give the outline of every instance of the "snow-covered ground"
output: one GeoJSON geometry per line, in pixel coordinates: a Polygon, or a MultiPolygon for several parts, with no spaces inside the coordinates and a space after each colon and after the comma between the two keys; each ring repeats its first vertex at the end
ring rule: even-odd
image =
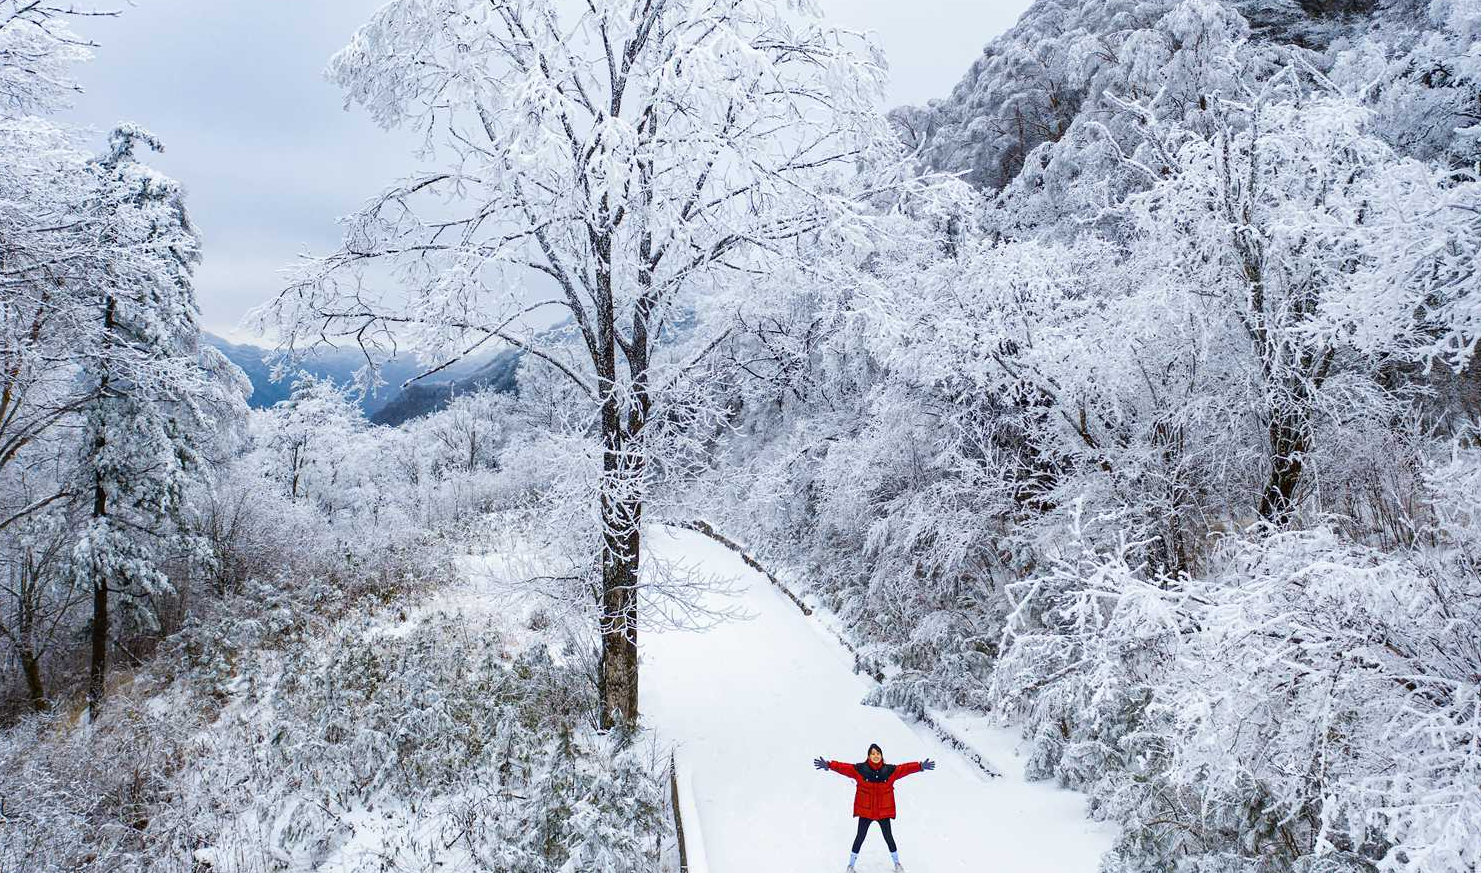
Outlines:
{"type": "MultiPolygon", "coordinates": [[[[856,824],[851,815],[853,781],[813,767],[812,758],[862,761],[869,743],[879,743],[890,763],[933,758],[939,766],[895,783],[898,813],[894,829],[902,863],[910,873],[1092,873],[1115,833],[1110,825],[1087,821],[1081,794],[1023,781],[1012,731],[958,722],[980,754],[1006,776],[993,779],[934,737],[928,728],[910,723],[890,710],[860,705],[872,681],[851,671],[852,657],[801,613],[784,594],[721,545],[696,533],[655,528],[645,542],[652,551],[738,579],[740,605],[752,616],[702,632],[654,632],[641,639],[641,710],[676,746],[682,788],[691,791],[697,815],[684,820],[694,873],[812,873],[843,870],[856,824]]],[[[856,867],[862,873],[892,869],[878,826],[872,826],[856,867]]]]}

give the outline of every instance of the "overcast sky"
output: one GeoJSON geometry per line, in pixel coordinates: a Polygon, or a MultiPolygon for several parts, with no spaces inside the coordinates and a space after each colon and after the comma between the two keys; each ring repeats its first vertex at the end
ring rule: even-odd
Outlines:
{"type": "MultiPolygon", "coordinates": [[[[302,252],[326,253],[339,241],[335,219],[414,166],[409,135],[380,131],[357,106],[345,112],[340,91],[321,76],[325,63],[384,0],[136,0],[132,6],[99,1],[98,8],[124,8],[121,17],[83,22],[78,30],[99,44],[95,60],[78,71],[84,90],[70,118],[97,127],[99,149],[109,128],[119,121],[136,121],[163,138],[167,151],[151,163],[186,185],[191,212],[204,237],[205,259],[197,274],[197,292],[205,328],[241,340],[237,325],[245,311],[278,291],[282,268],[302,252]]],[[[1013,24],[1030,0],[821,0],[831,19],[837,25],[874,31],[889,56],[893,82],[889,104],[920,103],[947,95],[989,39],[1013,24]]]]}

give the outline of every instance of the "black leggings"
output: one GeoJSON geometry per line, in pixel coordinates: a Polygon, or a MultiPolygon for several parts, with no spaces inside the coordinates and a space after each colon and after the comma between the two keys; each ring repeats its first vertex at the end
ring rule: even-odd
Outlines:
{"type": "MultiPolygon", "coordinates": [[[[862,845],[871,822],[876,820],[859,817],[857,833],[852,846],[852,852],[858,853],[862,845]]],[[[879,824],[889,851],[893,853],[897,851],[896,844],[892,835],[890,819],[879,819],[879,824]]]]}

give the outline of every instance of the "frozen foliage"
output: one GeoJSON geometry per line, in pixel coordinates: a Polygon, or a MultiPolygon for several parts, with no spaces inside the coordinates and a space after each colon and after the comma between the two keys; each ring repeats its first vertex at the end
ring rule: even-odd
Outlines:
{"type": "MultiPolygon", "coordinates": [[[[66,674],[52,671],[54,712],[21,722],[0,741],[0,796],[29,798],[0,836],[0,866],[31,870],[270,870],[293,864],[342,863],[347,870],[380,870],[387,857],[412,866],[454,863],[478,869],[652,871],[670,840],[666,765],[652,739],[597,732],[591,640],[559,635],[571,622],[543,617],[522,628],[520,611],[481,609],[487,590],[438,612],[421,604],[448,585],[449,555],[482,531],[491,510],[523,504],[530,488],[518,452],[531,421],[507,396],[491,391],[457,398],[448,409],[398,429],[370,427],[344,390],[308,377],[278,407],[246,414],[209,481],[186,490],[184,532],[209,553],[197,569],[175,568],[157,658],[131,660],[127,680],[110,690],[110,706],[86,729],[75,723],[66,674]]],[[[76,596],[42,615],[66,628],[80,612],[76,596]]],[[[39,562],[44,539],[27,552],[39,562]]]]}
{"type": "Polygon", "coordinates": [[[1196,581],[1155,577],[1128,563],[1126,549],[1067,557],[1045,572],[1009,587],[1015,601],[994,691],[1004,707],[1025,715],[1038,772],[1091,792],[1095,809],[1122,819],[1128,830],[1106,865],[1111,870],[1196,869],[1302,869],[1322,858],[1352,870],[1451,871],[1474,870],[1481,800],[1474,785],[1478,767],[1477,673],[1478,575],[1472,558],[1447,561],[1430,552],[1393,554],[1351,544],[1326,527],[1257,539],[1238,538],[1224,543],[1220,572],[1196,581]]]}
{"type": "MultiPolygon", "coordinates": [[[[505,456],[532,425],[509,397],[491,389],[457,398],[445,410],[395,428],[368,425],[359,406],[330,380],[305,377],[296,383],[289,398],[270,409],[250,412],[246,434],[228,471],[232,485],[242,490],[234,500],[267,499],[311,523],[313,536],[357,559],[367,557],[366,543],[417,549],[438,538],[453,541],[480,528],[484,514],[512,506],[527,493],[526,471],[505,456]]],[[[303,541],[305,547],[318,545],[315,539],[303,541]]]]}
{"type": "Polygon", "coordinates": [[[35,717],[0,740],[0,780],[6,797],[23,797],[0,841],[0,864],[30,871],[257,871],[328,865],[348,871],[380,871],[387,865],[503,871],[653,871],[669,833],[667,765],[651,742],[594,733],[595,698],[586,663],[551,660],[546,641],[483,609],[476,624],[460,610],[407,615],[427,593],[407,565],[396,580],[341,575],[301,589],[250,586],[231,610],[188,629],[89,732],[71,729],[54,718],[35,717]]]}
{"type": "Polygon", "coordinates": [[[73,66],[90,55],[69,22],[92,13],[40,3],[5,2],[0,7],[0,232],[5,241],[0,276],[0,556],[5,572],[0,595],[0,636],[21,667],[31,707],[46,707],[48,676],[72,671],[71,653],[59,651],[78,634],[79,607],[90,599],[89,695],[95,713],[104,695],[110,653],[144,648],[162,629],[161,617],[178,603],[177,578],[204,570],[205,553],[184,531],[187,491],[208,478],[208,457],[242,407],[242,382],[214,351],[201,351],[191,273],[201,254],[179,184],[143,164],[141,151],[163,149],[158,139],[135,123],[118,125],[101,155],[88,155],[79,132],[44,117],[66,105],[73,66]]]}
{"type": "Polygon", "coordinates": [[[1024,169],[1041,145],[1075,138],[1080,128],[1098,116],[1107,90],[1128,98],[1156,95],[1169,106],[1196,108],[1199,97],[1227,83],[1227,68],[1236,62],[1230,51],[1234,40],[1249,33],[1248,25],[1231,4],[1210,0],[1116,0],[1107,4],[1045,1],[1033,4],[1013,28],[989,44],[951,96],[925,110],[934,133],[924,141],[921,157],[934,167],[965,173],[976,184],[996,189],[1005,186],[1024,169]]]}
{"type": "Polygon", "coordinates": [[[105,242],[141,253],[135,264],[112,263],[84,293],[103,331],[94,337],[72,337],[73,341],[95,339],[97,347],[76,346],[84,389],[78,406],[84,417],[74,486],[91,497],[91,512],[70,557],[74,573],[94,589],[93,650],[89,689],[91,713],[95,716],[104,692],[110,594],[127,617],[148,632],[158,632],[157,605],[174,593],[160,562],[166,546],[185,554],[186,563],[204,560],[199,541],[182,536],[187,487],[202,476],[204,463],[193,444],[208,433],[210,422],[196,402],[207,386],[197,350],[200,336],[189,272],[199,259],[199,239],[186,217],[180,187],[136,161],[135,145],[161,146],[148,131],[123,125],[110,136],[110,152],[96,163],[101,207],[111,219],[101,228],[105,242]]]}
{"type": "Polygon", "coordinates": [[[548,618],[532,634],[514,613],[427,612],[421,601],[448,588],[451,554],[492,508],[514,504],[528,489],[501,467],[505,446],[535,420],[499,394],[460,396],[443,412],[400,430],[370,427],[344,391],[305,376],[278,407],[247,414],[245,376],[213,349],[201,349],[191,279],[201,248],[179,185],[141,162],[160,142],[137,124],[117,127],[101,155],[90,155],[77,132],[46,120],[75,88],[70,69],[89,54],[68,23],[91,12],[39,2],[0,5],[0,550],[0,626],[6,728],[0,742],[0,869],[30,871],[261,871],[325,864],[373,872],[394,864],[514,871],[653,871],[669,845],[666,772],[655,745],[624,733],[598,733],[592,649],[564,642],[548,618]]]}
{"type": "Polygon", "coordinates": [[[883,61],[866,41],[819,24],[813,4],[760,0],[396,0],[382,5],[331,62],[328,75],[383,125],[415,127],[431,161],[348,216],[340,249],[302,262],[256,322],[279,333],[285,360],[331,338],[366,354],[368,383],[382,360],[409,346],[437,368],[494,342],[519,348],[518,397],[476,392],[400,429],[369,425],[348,391],[303,374],[275,407],[246,414],[240,373],[199,348],[189,281],[198,246],[176,185],[138,160],[155,138],[125,124],[97,157],[43,115],[63,105],[86,49],[65,25],[76,10],[0,1],[0,327],[0,620],[15,726],[0,739],[0,796],[33,798],[0,833],[0,866],[34,870],[474,869],[561,872],[654,870],[664,850],[665,795],[656,746],[636,742],[638,626],[702,627],[725,615],[698,569],[644,555],[643,523],[707,521],[832,609],[880,686],[868,701],[912,711],[959,706],[1020,722],[1033,775],[1085,790],[1094,815],[1121,825],[1105,873],[1473,873],[1481,864],[1481,449],[1481,182],[1478,177],[1481,16],[1474,1],[1042,0],[988,50],[947,102],[878,113],[883,61]],[[493,553],[533,611],[459,610],[448,559],[476,544],[493,553]],[[77,723],[86,671],[95,718],[77,723]],[[106,689],[101,666],[110,652],[125,660],[106,689]]]}
{"type": "Polygon", "coordinates": [[[730,334],[729,314],[777,263],[805,262],[804,236],[856,234],[862,197],[892,181],[900,150],[879,108],[883,65],[866,40],[820,24],[814,3],[773,0],[603,0],[575,5],[546,0],[395,0],[382,6],[331,61],[327,75],[382,125],[415,128],[440,164],[389,187],[348,218],[339,251],[301,263],[288,289],[255,313],[255,323],[278,334],[290,355],[325,336],[353,338],[374,357],[404,342],[439,360],[453,359],[491,340],[517,346],[556,383],[542,385],[562,465],[556,481],[578,482],[583,511],[574,530],[589,553],[578,570],[601,603],[604,720],[637,717],[637,647],[642,521],[666,510],[703,453],[692,437],[724,414],[700,387],[713,372],[713,352],[730,334]],[[387,270],[408,294],[381,292],[366,273],[387,270]],[[558,316],[561,330],[536,331],[528,315],[558,316]]]}
{"type": "Polygon", "coordinates": [[[30,870],[269,870],[300,863],[339,863],[352,870],[380,870],[388,857],[413,867],[450,863],[488,870],[654,870],[668,831],[666,765],[649,739],[631,744],[619,734],[598,734],[590,645],[562,643],[564,623],[542,619],[522,628],[520,610],[485,610],[473,597],[437,611],[421,604],[448,586],[449,556],[492,508],[515,504],[522,493],[522,471],[501,469],[506,441],[523,426],[508,397],[492,392],[458,398],[449,409],[399,429],[369,427],[342,390],[308,378],[276,409],[255,411],[209,485],[190,490],[188,532],[209,548],[208,572],[177,577],[181,605],[155,658],[137,665],[96,724],[82,731],[66,705],[12,728],[0,750],[0,795],[32,799],[0,840],[0,865],[30,870]],[[108,763],[127,756],[128,769],[108,763]]]}
{"type": "Polygon", "coordinates": [[[8,119],[50,113],[69,105],[68,96],[79,88],[71,76],[74,65],[92,58],[88,44],[73,31],[66,13],[52,5],[21,0],[6,0],[0,7],[0,115],[8,119]]]}
{"type": "Polygon", "coordinates": [[[886,680],[875,701],[906,707],[967,705],[1022,719],[1035,774],[1089,791],[1094,813],[1124,826],[1106,871],[1468,871],[1476,868],[1477,548],[1475,460],[1481,187],[1473,154],[1475,21],[1469,6],[1185,3],[1038,4],[990,50],[949,103],[891,116],[925,163],[969,172],[979,192],[926,184],[885,205],[859,249],[817,245],[834,276],[740,312],[746,332],[734,351],[751,378],[727,387],[734,409],[710,487],[730,526],[844,619],[868,669],[886,680]]]}
{"type": "Polygon", "coordinates": [[[1266,68],[1275,58],[1299,58],[1373,100],[1382,117],[1384,134],[1407,154],[1429,159],[1442,157],[1464,166],[1475,161],[1478,87],[1474,7],[1465,1],[1372,3],[1368,0],[1296,3],[1291,0],[1116,0],[1104,3],[1044,0],[1033,4],[1014,27],[991,42],[948,98],[894,113],[927,164],[961,174],[989,189],[1003,189],[1024,170],[1032,180],[1047,164],[1058,162],[1050,175],[1096,185],[1111,182],[1093,148],[1082,150],[1089,127],[1104,122],[1110,94],[1124,99],[1155,98],[1165,110],[1191,119],[1214,93],[1227,91],[1233,71],[1266,68]]]}

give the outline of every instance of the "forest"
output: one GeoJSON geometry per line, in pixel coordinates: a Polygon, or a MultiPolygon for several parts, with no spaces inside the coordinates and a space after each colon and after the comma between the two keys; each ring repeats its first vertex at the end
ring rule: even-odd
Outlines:
{"type": "MultiPolygon", "coordinates": [[[[460,871],[705,873],[678,858],[677,803],[672,746],[684,729],[646,712],[647,680],[675,667],[649,641],[738,622],[725,580],[660,542],[681,529],[743,559],[838,635],[871,688],[862,704],[912,724],[982,717],[1016,736],[1014,774],[1079,796],[1085,819],[1110,829],[1099,873],[1476,873],[1481,850],[1481,3],[1464,0],[1035,0],[940,100],[888,107],[889,61],[871,34],[837,26],[808,0],[387,0],[345,39],[323,72],[350,107],[425,144],[393,184],[368,182],[335,250],[301,257],[249,316],[287,399],[254,409],[247,375],[204,336],[193,275],[209,255],[181,184],[150,166],[165,144],[144,125],[120,124],[100,147],[60,115],[88,75],[87,11],[66,3],[0,0],[0,871],[460,871]],[[429,376],[497,352],[514,377],[460,392],[397,427],[370,423],[361,402],[410,353],[429,376]],[[363,364],[348,383],[300,369],[305,357],[351,350],[363,364]]],[[[732,859],[711,839],[711,868],[791,872],[785,844],[732,859]]]]}

